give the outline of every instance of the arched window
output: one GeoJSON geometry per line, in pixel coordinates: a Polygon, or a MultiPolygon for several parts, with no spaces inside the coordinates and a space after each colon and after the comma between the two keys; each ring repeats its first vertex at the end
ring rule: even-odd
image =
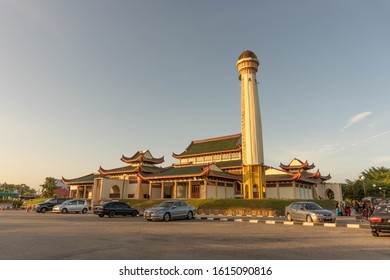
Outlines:
{"type": "Polygon", "coordinates": [[[111,187],[110,194],[110,198],[120,198],[120,188],[116,185],[115,185],[111,187]]]}
{"type": "Polygon", "coordinates": [[[329,199],[334,199],[335,198],[335,194],[334,193],[331,189],[327,189],[325,193],[326,197],[329,199]]]}

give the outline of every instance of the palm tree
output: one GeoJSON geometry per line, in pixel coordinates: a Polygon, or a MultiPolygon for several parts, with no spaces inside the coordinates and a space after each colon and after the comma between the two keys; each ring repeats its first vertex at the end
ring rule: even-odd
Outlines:
{"type": "Polygon", "coordinates": [[[55,191],[57,187],[55,183],[55,179],[51,177],[47,177],[43,185],[39,185],[42,187],[42,196],[46,198],[48,197],[52,197],[55,195],[55,191]]]}

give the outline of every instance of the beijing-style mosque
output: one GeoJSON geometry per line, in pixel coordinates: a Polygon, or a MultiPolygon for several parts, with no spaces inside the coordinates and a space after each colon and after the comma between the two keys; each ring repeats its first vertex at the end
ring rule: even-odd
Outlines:
{"type": "Polygon", "coordinates": [[[101,201],[117,199],[141,199],[145,198],[158,199],[198,199],[235,198],[258,199],[270,198],[287,199],[331,199],[342,200],[340,184],[331,184],[326,182],[331,178],[330,174],[325,176],[315,169],[315,165],[294,157],[288,164],[280,163],[278,168],[265,165],[264,160],[260,109],[256,73],[260,63],[255,54],[250,51],[244,51],[239,57],[236,65],[239,72],[239,78],[241,82],[241,133],[213,138],[192,141],[183,152],[172,155],[178,162],[166,167],[161,166],[164,162],[164,157],[154,157],[149,150],[136,151],[133,155],[127,156],[123,155],[120,159],[123,163],[121,167],[111,169],[99,168],[97,172],[73,179],[62,178],[63,182],[70,186],[70,197],[87,199],[93,206],[101,201]]]}

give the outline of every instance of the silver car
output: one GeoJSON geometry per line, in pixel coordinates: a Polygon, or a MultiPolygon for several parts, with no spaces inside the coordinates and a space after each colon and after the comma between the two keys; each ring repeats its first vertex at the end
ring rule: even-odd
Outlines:
{"type": "Polygon", "coordinates": [[[167,222],[174,219],[193,219],[196,214],[196,208],[183,201],[171,200],[169,201],[164,201],[158,204],[156,207],[147,209],[144,212],[144,218],[147,220],[161,220],[167,222]]]}
{"type": "Polygon", "coordinates": [[[76,213],[80,213],[80,212],[84,214],[87,213],[88,209],[88,206],[87,201],[83,200],[75,199],[71,199],[55,206],[54,207],[52,211],[58,213],[68,213],[72,212],[76,213]]]}
{"type": "Polygon", "coordinates": [[[331,211],[323,209],[322,207],[317,204],[313,202],[307,201],[300,202],[296,202],[292,203],[288,206],[285,207],[285,215],[289,221],[298,220],[310,222],[335,222],[336,218],[335,214],[331,211]]]}

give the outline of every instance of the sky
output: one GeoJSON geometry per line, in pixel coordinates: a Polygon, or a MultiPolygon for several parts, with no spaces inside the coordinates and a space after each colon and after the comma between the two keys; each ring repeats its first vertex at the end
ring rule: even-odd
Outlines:
{"type": "Polygon", "coordinates": [[[153,156],[165,158],[164,167],[176,162],[171,153],[182,153],[191,141],[241,133],[240,84],[235,63],[244,50],[252,50],[261,61],[257,75],[263,131],[265,164],[278,168],[280,163],[288,164],[295,158],[315,164],[323,175],[332,174],[331,182],[341,183],[357,179],[361,172],[372,167],[390,167],[390,1],[364,1],[356,0],[336,1],[294,0],[257,1],[205,0],[192,1],[172,0],[117,1],[87,0],[0,0],[0,183],[24,184],[37,189],[49,177],[70,179],[97,172],[100,166],[107,169],[125,166],[120,160],[122,155],[131,156],[139,150],[149,149],[153,156]]]}

